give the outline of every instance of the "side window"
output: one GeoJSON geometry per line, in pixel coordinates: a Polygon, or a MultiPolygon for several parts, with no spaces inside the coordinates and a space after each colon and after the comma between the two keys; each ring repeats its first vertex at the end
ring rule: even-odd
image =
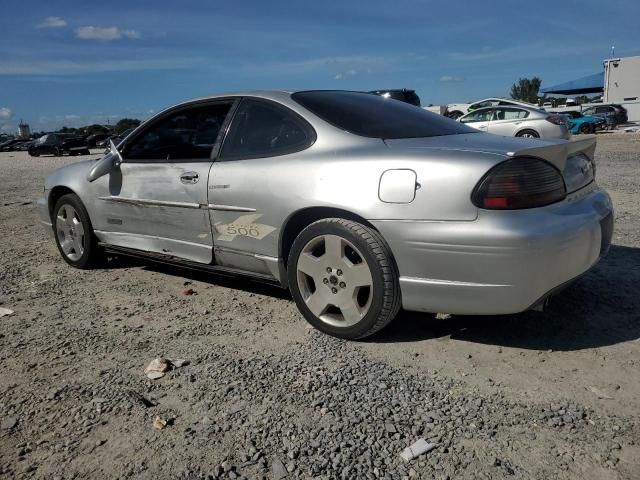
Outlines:
{"type": "Polygon", "coordinates": [[[492,109],[487,109],[485,110],[477,111],[467,115],[461,119],[461,123],[480,122],[490,121],[489,120],[493,111],[492,109]]]}
{"type": "Polygon", "coordinates": [[[244,99],[240,105],[234,117],[233,124],[222,148],[221,159],[225,160],[245,158],[256,158],[283,155],[303,150],[312,145],[315,140],[315,134],[312,128],[301,118],[287,109],[270,102],[248,99],[244,99]]]}
{"type": "Polygon", "coordinates": [[[484,101],[486,102],[481,102],[475,103],[469,106],[469,111],[476,110],[480,108],[488,107],[493,105],[495,103],[491,101],[484,101]]]}
{"type": "Polygon", "coordinates": [[[525,110],[520,109],[516,108],[501,108],[496,110],[496,114],[493,120],[514,120],[527,118],[530,114],[525,110]]]}
{"type": "Polygon", "coordinates": [[[124,153],[125,159],[158,160],[168,160],[166,161],[193,159],[209,159],[211,152],[230,107],[230,103],[215,104],[190,107],[168,115],[153,123],[127,146],[124,153]]]}

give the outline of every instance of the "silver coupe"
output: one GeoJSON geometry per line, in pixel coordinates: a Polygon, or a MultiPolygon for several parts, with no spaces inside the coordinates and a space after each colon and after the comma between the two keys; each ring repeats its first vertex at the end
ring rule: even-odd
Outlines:
{"type": "Polygon", "coordinates": [[[38,201],[41,220],[54,237],[64,261],[79,269],[100,265],[106,253],[132,255],[222,274],[245,276],[287,287],[305,318],[315,327],[333,336],[356,339],[371,335],[389,323],[400,309],[457,314],[510,314],[537,307],[561,287],[592,268],[608,248],[614,227],[610,196],[595,183],[594,138],[571,142],[502,137],[482,132],[408,104],[365,93],[341,91],[259,91],[216,96],[186,102],[163,111],[139,127],[101,159],[75,163],[53,172],[45,182],[43,198],[38,201]]]}

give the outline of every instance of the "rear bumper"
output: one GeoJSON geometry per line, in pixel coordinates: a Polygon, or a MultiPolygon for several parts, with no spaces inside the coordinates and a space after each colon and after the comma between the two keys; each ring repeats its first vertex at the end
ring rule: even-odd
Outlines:
{"type": "Polygon", "coordinates": [[[611,201],[607,193],[592,184],[558,204],[536,209],[504,212],[480,210],[477,220],[468,222],[371,221],[389,243],[399,268],[403,307],[408,310],[460,314],[507,314],[521,312],[533,306],[554,289],[578,277],[590,269],[607,250],[613,229],[613,211],[611,201]]]}

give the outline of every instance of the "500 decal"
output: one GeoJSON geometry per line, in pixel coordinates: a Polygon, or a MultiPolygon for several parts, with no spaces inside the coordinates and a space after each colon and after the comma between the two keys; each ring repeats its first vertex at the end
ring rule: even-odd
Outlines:
{"type": "Polygon", "coordinates": [[[275,227],[268,225],[257,223],[255,221],[263,215],[259,214],[250,214],[238,217],[234,222],[228,224],[216,223],[215,225],[216,241],[232,241],[238,237],[243,237],[261,240],[276,229],[275,227]]]}
{"type": "Polygon", "coordinates": [[[226,235],[236,235],[247,236],[256,238],[260,236],[260,232],[258,228],[254,225],[238,225],[230,224],[226,226],[226,235]]]}

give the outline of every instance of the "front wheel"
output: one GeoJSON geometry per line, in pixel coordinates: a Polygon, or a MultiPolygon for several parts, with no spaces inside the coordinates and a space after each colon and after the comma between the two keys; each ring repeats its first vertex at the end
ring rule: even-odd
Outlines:
{"type": "Polygon", "coordinates": [[[98,244],[86,209],[77,195],[73,194],[67,194],[60,197],[54,207],[52,219],[56,243],[59,251],[65,261],[76,268],[87,269],[100,264],[104,258],[104,253],[98,244]]]}
{"type": "Polygon", "coordinates": [[[340,338],[355,339],[370,336],[391,322],[400,308],[400,294],[397,269],[388,246],[378,232],[367,226],[356,222],[338,218],[330,218],[317,221],[303,230],[294,241],[288,258],[288,283],[296,304],[308,322],[321,331],[340,338]]]}
{"type": "Polygon", "coordinates": [[[517,132],[516,137],[527,138],[539,138],[540,136],[536,131],[532,130],[524,130],[518,133],[517,132]]]}

